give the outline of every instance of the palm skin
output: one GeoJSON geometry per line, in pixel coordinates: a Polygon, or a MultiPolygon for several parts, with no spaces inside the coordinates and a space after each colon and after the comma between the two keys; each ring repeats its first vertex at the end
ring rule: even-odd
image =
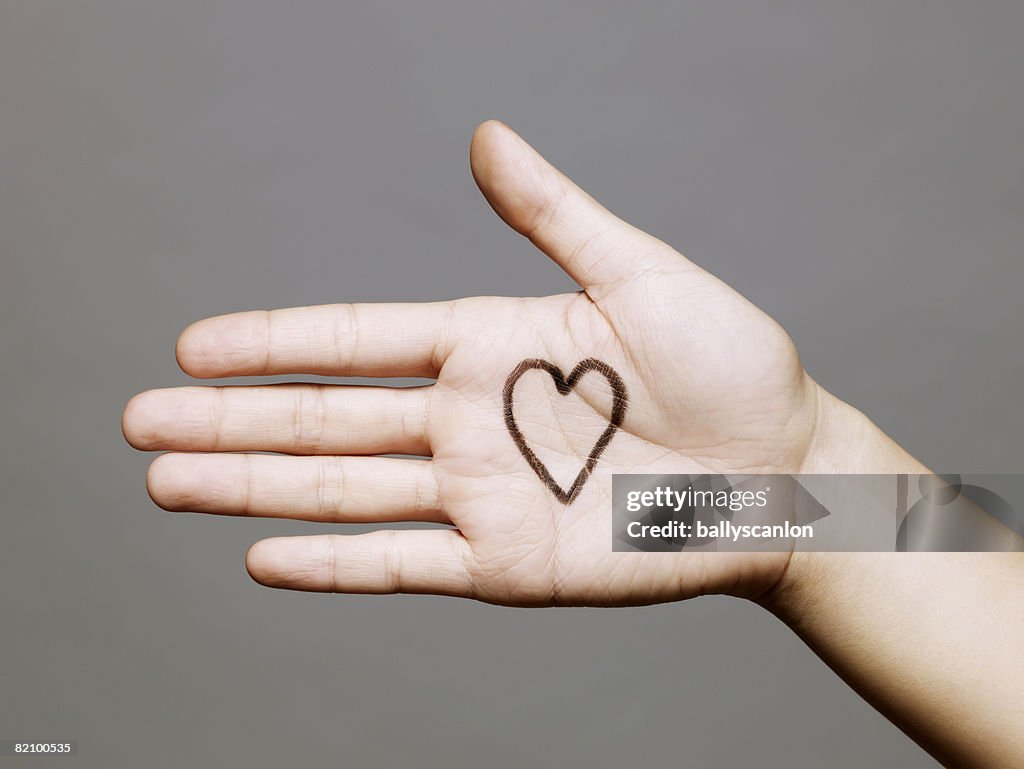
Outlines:
{"type": "MultiPolygon", "coordinates": [[[[746,300],[661,242],[614,218],[500,123],[486,123],[477,130],[471,155],[474,177],[498,214],[568,271],[584,288],[580,293],[533,299],[475,298],[428,305],[351,305],[226,316],[194,324],[179,341],[178,357],[185,371],[199,377],[281,373],[436,377],[433,386],[403,390],[302,385],[252,388],[185,388],[141,394],[125,409],[124,434],[137,448],[182,451],[272,451],[303,456],[281,457],[171,453],[155,461],[148,486],[155,501],[168,509],[354,522],[434,521],[454,528],[271,539],[254,545],[246,561],[255,580],[271,586],[339,592],[431,592],[515,605],[622,605],[674,600],[714,591],[757,598],[777,583],[788,562],[788,553],[616,553],[611,550],[611,479],[613,473],[796,472],[816,467],[816,433],[824,394],[807,376],[785,331],[746,300]],[[522,359],[544,358],[568,373],[582,359],[598,358],[620,374],[630,392],[626,417],[577,497],[568,505],[555,498],[517,449],[503,421],[502,392],[505,380],[522,359]],[[395,453],[428,455],[429,461],[360,456],[395,453]]],[[[534,371],[517,384],[517,420],[563,489],[569,485],[610,416],[612,401],[603,378],[591,372],[570,395],[559,395],[547,375],[534,371]]]]}

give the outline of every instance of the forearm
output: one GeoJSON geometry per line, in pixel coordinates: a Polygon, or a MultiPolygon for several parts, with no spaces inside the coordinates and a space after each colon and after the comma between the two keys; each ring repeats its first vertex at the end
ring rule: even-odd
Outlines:
{"type": "MultiPolygon", "coordinates": [[[[940,760],[954,766],[1000,767],[1024,765],[1024,599],[1024,553],[795,553],[779,585],[764,600],[765,605],[791,627],[831,667],[874,706],[940,760]]],[[[853,409],[825,395],[819,453],[810,472],[878,473],[920,473],[928,471],[853,409]]]]}

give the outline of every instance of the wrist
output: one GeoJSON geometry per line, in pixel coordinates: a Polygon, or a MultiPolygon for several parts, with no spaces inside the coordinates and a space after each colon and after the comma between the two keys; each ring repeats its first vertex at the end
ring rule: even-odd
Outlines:
{"type": "Polygon", "coordinates": [[[868,474],[925,473],[929,470],[886,434],[865,415],[854,407],[840,400],[816,383],[813,384],[816,395],[816,417],[814,433],[799,472],[803,474],[868,474]]]}
{"type": "MultiPolygon", "coordinates": [[[[930,471],[886,434],[861,412],[813,383],[816,395],[816,421],[810,447],[799,470],[800,474],[922,474],[930,471]]],[[[813,605],[815,595],[826,588],[831,578],[856,567],[861,554],[793,551],[776,582],[756,601],[791,625],[807,607],[813,605]]]]}

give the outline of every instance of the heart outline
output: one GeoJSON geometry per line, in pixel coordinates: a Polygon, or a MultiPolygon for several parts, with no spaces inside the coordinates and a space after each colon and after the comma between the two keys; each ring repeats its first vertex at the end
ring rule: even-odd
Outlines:
{"type": "Polygon", "coordinates": [[[518,449],[538,477],[564,506],[573,502],[590,476],[599,458],[623,422],[628,405],[628,394],[624,381],[609,365],[595,358],[588,358],[579,362],[566,378],[558,366],[543,359],[525,359],[507,377],[503,390],[503,404],[505,424],[518,449]],[[519,379],[530,370],[542,370],[550,375],[560,395],[566,396],[572,391],[586,373],[594,371],[604,376],[611,386],[613,399],[612,412],[607,425],[592,448],[584,464],[568,491],[564,489],[556,482],[547,468],[529,446],[514,417],[514,388],[519,379]]]}

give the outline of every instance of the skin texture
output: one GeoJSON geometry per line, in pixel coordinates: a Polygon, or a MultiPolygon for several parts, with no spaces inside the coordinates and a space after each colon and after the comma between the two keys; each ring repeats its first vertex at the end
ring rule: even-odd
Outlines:
{"type": "MultiPolygon", "coordinates": [[[[950,673],[931,675],[910,642],[876,621],[880,593],[917,596],[921,560],[777,553],[613,553],[611,549],[611,477],[613,473],[732,473],[922,472],[926,471],[860,414],[822,390],[805,372],[790,338],[770,317],[668,245],[614,217],[503,125],[492,121],[478,127],[471,148],[471,172],[498,216],[561,266],[583,289],[576,293],[538,298],[477,297],[430,304],[328,306],[240,313],[200,321],[184,331],[176,348],[181,369],[197,378],[254,375],[421,376],[436,382],[416,388],[297,384],[242,387],[187,387],[141,393],[127,405],[123,422],[125,437],[137,449],[169,451],[152,463],[147,484],[154,502],[169,510],[383,524],[380,532],[267,539],[252,546],[245,562],[255,581],[273,587],[353,593],[437,593],[517,606],[648,604],[720,592],[757,600],[786,621],[861,692],[935,754],[963,763],[1006,765],[1024,749],[1002,726],[1019,711],[979,697],[942,695],[949,687],[965,684],[950,673]],[[503,416],[503,386],[520,361],[542,358],[567,373],[592,357],[621,375],[630,405],[589,478],[568,505],[551,492],[513,442],[503,416]],[[986,714],[984,746],[972,732],[937,726],[972,710],[986,714]],[[428,521],[450,526],[425,530],[388,530],[393,521],[428,521]]],[[[568,490],[610,418],[613,402],[607,380],[590,371],[569,394],[560,394],[545,371],[529,371],[516,384],[515,422],[559,486],[568,490]]],[[[1018,586],[1001,609],[1019,614],[1021,559],[1010,554],[1003,563],[949,556],[929,572],[930,584],[984,580],[986,569],[1018,586]]],[[[902,621],[904,635],[929,634],[930,603],[917,599],[917,616],[902,621]]],[[[1019,677],[1003,676],[1003,700],[1023,690],[1019,677]]],[[[1003,631],[1024,639],[1021,621],[1005,620],[1003,631]]],[[[964,638],[954,633],[945,642],[954,649],[964,638]]]]}
{"type": "MultiPolygon", "coordinates": [[[[737,293],[660,241],[619,221],[500,124],[485,124],[475,135],[471,152],[473,175],[499,215],[563,266],[586,290],[571,294],[527,299],[484,297],[421,305],[343,305],[238,314],[201,321],[183,332],[176,351],[183,370],[196,377],[310,373],[344,375],[437,377],[435,385],[409,390],[301,385],[259,388],[182,389],[141,394],[127,406],[124,423],[129,442],[140,448],[190,452],[267,450],[314,456],[280,457],[170,453],[155,460],[148,485],[155,502],[168,509],[351,522],[427,520],[453,524],[458,530],[393,532],[268,540],[253,547],[246,562],[255,580],[272,586],[348,592],[436,592],[514,605],[619,605],[675,600],[713,591],[757,596],[775,584],[787,563],[787,554],[662,557],[657,554],[615,554],[610,550],[612,472],[793,472],[815,466],[811,450],[820,403],[818,387],[805,375],[790,339],[778,325],[737,293]],[[603,361],[624,377],[632,402],[624,422],[584,488],[569,507],[555,499],[515,448],[503,421],[502,390],[509,373],[524,359],[543,358],[567,370],[590,356],[603,361]],[[382,453],[424,454],[429,460],[354,457],[382,453]]],[[[545,448],[596,439],[609,421],[612,398],[591,375],[579,383],[573,423],[558,425],[564,399],[549,385],[548,408],[516,411],[524,433],[545,448]]],[[[582,453],[549,451],[546,461],[555,477],[574,478],[590,446],[582,453]]]]}

